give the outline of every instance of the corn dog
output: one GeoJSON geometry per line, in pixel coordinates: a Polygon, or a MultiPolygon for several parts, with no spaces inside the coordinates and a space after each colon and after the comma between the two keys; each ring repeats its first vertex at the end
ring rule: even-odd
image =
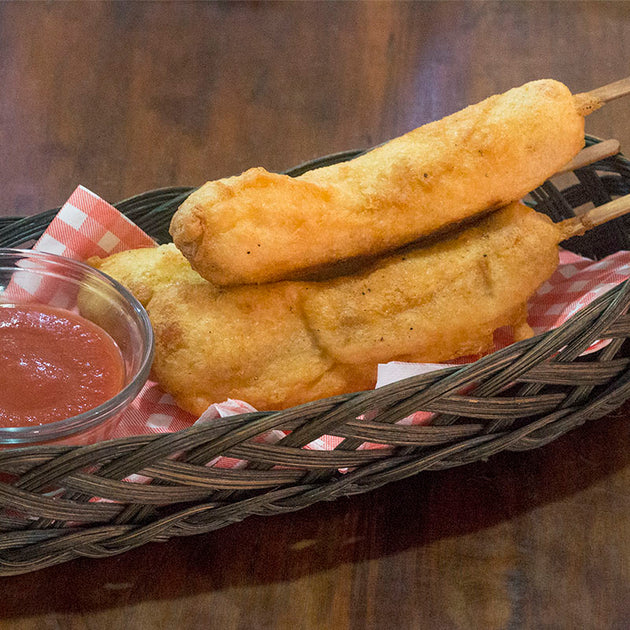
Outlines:
{"type": "Polygon", "coordinates": [[[305,401],[347,391],[364,389],[372,383],[371,372],[363,373],[350,366],[339,365],[319,347],[297,305],[301,284],[288,282],[268,284],[264,287],[251,286],[221,289],[204,280],[190,268],[189,263],[171,243],[157,247],[125,251],[102,259],[94,256],[88,263],[113,277],[130,290],[147,309],[154,330],[155,352],[152,375],[183,409],[199,415],[211,404],[230,397],[244,399],[260,409],[288,407],[305,401]]]}
{"type": "Polygon", "coordinates": [[[201,275],[216,285],[263,282],[299,277],[333,261],[368,255],[379,255],[453,223],[520,199],[572,159],[584,145],[584,113],[589,111],[587,99],[577,108],[569,89],[555,80],[535,81],[487,99],[443,119],[421,127],[348,162],[317,169],[294,178],[253,168],[239,176],[206,183],[183,203],[172,219],[171,232],[174,242],[201,275]]]}
{"type": "Polygon", "coordinates": [[[90,262],[134,290],[133,277],[143,268],[143,282],[134,286],[144,297],[156,336],[155,377],[183,408],[199,415],[211,403],[230,397],[246,400],[261,410],[287,407],[318,398],[373,387],[378,363],[396,360],[436,362],[489,351],[493,346],[493,332],[501,326],[512,326],[517,339],[532,334],[526,322],[525,301],[554,270],[558,261],[557,243],[563,238],[559,227],[543,215],[519,203],[513,203],[446,238],[380,259],[352,275],[317,281],[292,281],[221,288],[200,279],[172,245],[127,252],[90,262]]]}

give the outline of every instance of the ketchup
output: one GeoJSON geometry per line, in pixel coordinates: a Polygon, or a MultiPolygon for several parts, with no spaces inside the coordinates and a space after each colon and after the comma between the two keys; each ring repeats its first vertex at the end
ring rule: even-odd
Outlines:
{"type": "Polygon", "coordinates": [[[77,415],[95,407],[116,395],[124,386],[124,363],[120,350],[114,341],[102,328],[72,312],[47,306],[21,305],[0,305],[0,426],[32,426],[50,423],[77,415]]]}

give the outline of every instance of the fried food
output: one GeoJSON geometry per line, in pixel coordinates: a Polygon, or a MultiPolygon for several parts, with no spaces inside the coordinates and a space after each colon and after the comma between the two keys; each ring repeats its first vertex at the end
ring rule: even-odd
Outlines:
{"type": "Polygon", "coordinates": [[[492,97],[438,121],[423,126],[347,162],[314,170],[295,178],[254,167],[239,176],[209,182],[188,197],[175,214],[170,225],[173,241],[204,278],[218,285],[265,282],[300,277],[334,261],[360,256],[380,255],[460,220],[501,207],[526,195],[573,158],[584,145],[584,107],[579,112],[569,89],[553,79],[532,82],[492,97]]]}
{"type": "Polygon", "coordinates": [[[156,378],[163,388],[170,393],[181,407],[195,414],[201,414],[210,404],[232,398],[246,401],[261,410],[286,408],[308,401],[350,391],[360,391],[373,385],[372,366],[363,371],[351,365],[340,364],[322,348],[299,308],[299,292],[302,287],[282,283],[267,286],[261,291],[257,287],[237,288],[217,293],[212,286],[178,284],[157,292],[147,308],[154,329],[156,344],[156,352],[153,367],[156,378]]]}
{"type": "Polygon", "coordinates": [[[261,409],[289,407],[307,400],[324,397],[347,391],[364,389],[372,385],[372,375],[338,364],[317,344],[298,306],[301,283],[277,283],[259,287],[218,288],[200,277],[172,243],[154,248],[130,250],[104,258],[93,257],[88,262],[126,286],[146,308],[154,330],[155,352],[152,375],[183,409],[199,415],[211,404],[230,397],[242,399],[261,409]]]}
{"type": "Polygon", "coordinates": [[[562,238],[558,226],[547,217],[520,203],[512,203],[452,237],[443,239],[428,247],[422,247],[385,259],[368,273],[334,279],[316,286],[305,295],[303,310],[307,320],[316,333],[319,345],[338,361],[357,365],[400,360],[428,362],[441,362],[465,355],[477,355],[493,349],[493,331],[503,326],[512,326],[516,340],[530,336],[532,332],[526,321],[526,301],[553,272],[558,264],[558,243],[562,238]]]}
{"type": "Polygon", "coordinates": [[[175,284],[184,283],[192,285],[205,282],[203,278],[193,270],[188,262],[174,244],[170,243],[162,246],[128,250],[103,258],[96,256],[88,259],[87,263],[116,279],[131,292],[145,308],[156,291],[163,287],[175,284]]]}
{"type": "Polygon", "coordinates": [[[525,301],[557,266],[560,229],[545,216],[516,202],[467,227],[433,242],[377,260],[353,274],[319,281],[292,281],[221,288],[200,279],[173,246],[122,253],[98,262],[99,268],[119,280],[144,301],[155,331],[156,347],[154,376],[184,409],[199,415],[211,404],[230,397],[246,400],[261,410],[282,408],[337,394],[371,388],[375,383],[378,364],[393,360],[437,362],[492,350],[495,329],[512,325],[517,339],[532,334],[526,323],[525,301]]]}

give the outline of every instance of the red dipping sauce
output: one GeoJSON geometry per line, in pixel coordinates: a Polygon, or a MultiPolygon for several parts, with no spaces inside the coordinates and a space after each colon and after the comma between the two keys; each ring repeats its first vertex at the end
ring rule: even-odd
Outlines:
{"type": "Polygon", "coordinates": [[[47,306],[33,305],[0,305],[0,427],[36,426],[69,418],[90,410],[112,398],[123,388],[125,371],[122,355],[114,340],[99,326],[72,312],[47,306]]]}

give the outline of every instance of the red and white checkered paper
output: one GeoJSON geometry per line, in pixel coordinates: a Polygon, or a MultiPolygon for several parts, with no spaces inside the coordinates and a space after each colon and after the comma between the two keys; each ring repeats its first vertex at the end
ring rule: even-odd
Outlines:
{"type": "MultiPolygon", "coordinates": [[[[37,250],[63,255],[78,260],[85,260],[93,255],[104,256],[128,249],[155,246],[154,241],[113,207],[85,188],[78,187],[61,209],[46,231],[33,247],[37,250]]],[[[561,324],[577,311],[608,290],[630,277],[630,251],[621,251],[596,263],[562,249],[559,268],[528,302],[528,321],[536,333],[547,331],[561,324]]],[[[256,410],[246,402],[233,400],[217,401],[199,419],[178,408],[173,399],[154,382],[148,382],[135,400],[124,413],[113,437],[172,432],[186,428],[197,422],[209,422],[217,418],[256,410]]],[[[429,364],[405,364],[394,362],[379,366],[378,387],[393,381],[446,366],[429,364]]],[[[334,436],[324,436],[304,448],[322,450],[334,449],[342,440],[334,436]]],[[[210,464],[219,467],[237,468],[244,463],[237,460],[221,457],[210,464]]],[[[430,414],[419,412],[401,422],[407,424],[430,423],[430,414]]],[[[272,431],[259,437],[260,441],[272,443],[284,437],[285,432],[272,431]]],[[[365,443],[362,448],[378,448],[379,445],[365,443]]],[[[23,290],[43,291],[44,287],[35,288],[23,287],[23,290]]]]}

